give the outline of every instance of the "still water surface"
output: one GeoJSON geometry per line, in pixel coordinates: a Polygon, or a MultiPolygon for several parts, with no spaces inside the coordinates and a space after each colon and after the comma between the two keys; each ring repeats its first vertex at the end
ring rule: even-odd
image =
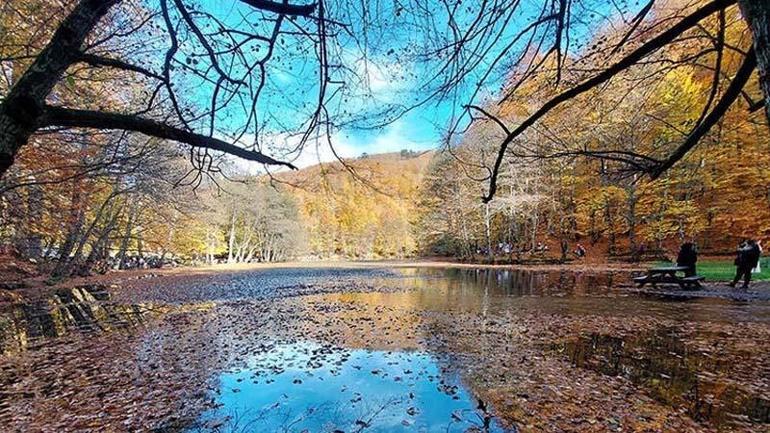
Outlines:
{"type": "Polygon", "coordinates": [[[220,426],[227,431],[346,432],[504,432],[494,419],[478,408],[478,404],[461,385],[459,378],[442,370],[434,356],[421,352],[393,352],[346,349],[307,343],[276,346],[251,360],[247,369],[223,373],[220,377],[220,391],[216,399],[217,407],[204,414],[204,426],[220,426]]]}
{"type": "MultiPolygon", "coordinates": [[[[309,343],[279,345],[251,360],[250,369],[221,373],[216,407],[201,418],[209,425],[227,421],[230,431],[427,432],[506,431],[478,407],[478,403],[457,376],[442,368],[434,355],[423,352],[388,352],[324,347],[309,343]]],[[[721,299],[678,301],[640,297],[619,286],[628,285],[630,274],[559,271],[447,268],[404,268],[384,270],[340,272],[336,275],[405,290],[385,293],[348,293],[327,295],[331,300],[428,311],[467,311],[490,315],[521,311],[574,316],[645,317],[683,322],[770,323],[770,302],[739,302],[721,299]]],[[[761,393],[701,378],[704,369],[718,378],[722,368],[717,364],[704,362],[712,356],[686,350],[674,329],[663,329],[661,333],[624,340],[604,335],[576,336],[574,342],[553,349],[575,365],[612,376],[624,375],[662,403],[685,406],[694,419],[718,425],[736,416],[761,425],[770,423],[770,403],[761,393]],[[719,389],[726,400],[714,402],[712,389],[719,389]],[[706,399],[700,394],[709,389],[706,399]]],[[[304,285],[329,276],[327,272],[287,270],[288,280],[301,279],[304,285]]],[[[265,272],[271,281],[281,281],[280,270],[265,272]]],[[[245,285],[259,285],[260,273],[253,273],[245,285]]]]}
{"type": "Polygon", "coordinates": [[[372,300],[385,305],[411,305],[424,310],[455,310],[476,311],[491,314],[512,310],[541,311],[548,313],[603,315],[615,317],[634,316],[647,316],[685,321],[770,322],[770,302],[764,301],[745,302],[714,298],[702,298],[687,300],[674,300],[658,297],[645,297],[629,292],[631,274],[627,272],[591,272],[493,269],[445,268],[418,268],[395,269],[390,276],[377,275],[371,280],[386,285],[395,285],[413,290],[394,293],[369,293],[340,295],[346,298],[364,301],[372,300]]]}

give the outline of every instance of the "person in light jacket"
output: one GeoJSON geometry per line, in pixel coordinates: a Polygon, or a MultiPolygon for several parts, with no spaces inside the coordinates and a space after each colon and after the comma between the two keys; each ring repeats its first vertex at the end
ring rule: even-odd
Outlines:
{"type": "Polygon", "coordinates": [[[740,279],[743,278],[744,282],[741,289],[748,289],[751,279],[751,270],[756,267],[758,263],[760,255],[760,248],[756,241],[752,240],[748,240],[741,243],[737,251],[737,255],[735,260],[736,270],[736,275],[734,279],[730,284],[731,287],[735,287],[740,279]]]}

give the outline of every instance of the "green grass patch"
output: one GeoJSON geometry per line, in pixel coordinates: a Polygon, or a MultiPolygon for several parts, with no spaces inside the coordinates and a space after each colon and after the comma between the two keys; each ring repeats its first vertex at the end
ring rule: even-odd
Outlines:
{"type": "MultiPolygon", "coordinates": [[[[696,266],[697,274],[705,277],[707,281],[729,281],[733,279],[736,272],[736,268],[732,260],[722,260],[706,259],[698,261],[696,266]]],[[[752,274],[752,280],[761,281],[770,280],[770,257],[761,259],[761,273],[752,274]]],[[[660,262],[655,266],[670,266],[672,263],[660,262]]]]}

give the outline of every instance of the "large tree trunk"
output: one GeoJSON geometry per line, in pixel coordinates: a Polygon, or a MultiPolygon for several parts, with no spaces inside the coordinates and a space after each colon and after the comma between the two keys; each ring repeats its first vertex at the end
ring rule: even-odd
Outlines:
{"type": "Polygon", "coordinates": [[[40,228],[38,225],[42,218],[44,202],[44,192],[40,185],[32,185],[28,192],[27,201],[27,207],[26,218],[29,223],[26,226],[23,245],[24,243],[23,253],[25,257],[37,259],[41,257],[42,253],[42,238],[40,234],[40,228]]]}
{"type": "Polygon", "coordinates": [[[630,252],[632,260],[635,262],[639,260],[639,247],[637,239],[637,221],[636,208],[638,199],[636,193],[636,188],[634,184],[632,184],[627,187],[627,206],[628,204],[627,212],[628,236],[630,247],[630,252]]]}
{"type": "Polygon", "coordinates": [[[132,236],[133,230],[133,226],[136,214],[136,210],[132,208],[129,212],[126,228],[124,235],[121,241],[120,248],[117,257],[117,269],[125,269],[126,265],[127,253],[130,241],[132,236]]]}
{"type": "Polygon", "coordinates": [[[84,41],[97,23],[118,0],[81,0],[58,28],[47,45],[40,53],[32,64],[12,87],[7,96],[0,105],[0,178],[13,163],[18,150],[27,143],[30,137],[38,127],[38,120],[42,113],[46,99],[69,66],[79,59],[84,41]]]}
{"type": "Polygon", "coordinates": [[[54,274],[55,277],[64,277],[72,275],[73,266],[80,262],[82,258],[83,250],[95,229],[97,225],[100,221],[105,210],[115,196],[116,195],[109,195],[96,212],[94,218],[85,231],[81,235],[82,226],[85,221],[83,221],[78,226],[77,237],[75,240],[75,246],[73,254],[68,253],[66,261],[57,265],[57,273],[54,274]]]}
{"type": "Polygon", "coordinates": [[[487,249],[488,258],[491,262],[494,258],[491,237],[491,220],[489,207],[489,203],[485,203],[485,216],[484,220],[485,226],[485,237],[487,249]]]}
{"type": "Polygon", "coordinates": [[[83,193],[80,181],[74,181],[72,184],[71,197],[68,215],[66,219],[67,234],[63,242],[58,249],[58,256],[56,265],[52,273],[53,278],[58,278],[64,275],[67,269],[70,256],[75,246],[84,222],[85,216],[85,211],[83,201],[83,193]]]}
{"type": "Polygon", "coordinates": [[[110,218],[96,240],[92,244],[91,250],[80,271],[81,275],[85,276],[90,274],[92,269],[97,262],[106,258],[107,247],[110,241],[110,236],[114,229],[121,214],[122,210],[119,208],[117,211],[113,212],[110,218]]]}
{"type": "Polygon", "coordinates": [[[60,249],[57,262],[52,273],[52,278],[61,278],[67,274],[70,261],[70,257],[78,239],[84,221],[84,214],[80,212],[76,215],[76,219],[70,224],[68,233],[60,249]]]}
{"type": "Polygon", "coordinates": [[[605,201],[604,212],[607,228],[609,238],[608,253],[611,256],[615,256],[617,253],[617,245],[616,232],[615,221],[613,215],[614,212],[612,204],[609,198],[606,196],[605,201]]]}
{"type": "Polygon", "coordinates": [[[744,18],[747,22],[753,34],[754,48],[756,53],[760,85],[764,93],[765,111],[770,126],[770,1],[764,0],[739,0],[739,4],[744,18]]]}

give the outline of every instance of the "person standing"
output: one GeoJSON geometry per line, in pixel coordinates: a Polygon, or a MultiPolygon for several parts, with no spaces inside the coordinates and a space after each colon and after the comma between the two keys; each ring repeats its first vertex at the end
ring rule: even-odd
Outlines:
{"type": "Polygon", "coordinates": [[[761,240],[758,240],[756,243],[758,250],[759,256],[756,267],[752,268],[752,273],[756,274],[761,273],[761,255],[763,251],[761,244],[761,240]]]}
{"type": "Polygon", "coordinates": [[[581,245],[583,244],[577,243],[576,249],[574,253],[578,258],[582,258],[585,257],[586,253],[586,249],[581,245]]]}
{"type": "Polygon", "coordinates": [[[735,262],[736,268],[736,275],[734,279],[730,284],[731,287],[735,287],[740,279],[743,278],[744,282],[742,286],[743,289],[748,289],[751,279],[751,272],[754,267],[756,267],[759,260],[760,252],[757,242],[753,240],[748,240],[741,243],[738,249],[735,262]]]}
{"type": "Polygon", "coordinates": [[[685,276],[688,277],[695,276],[696,274],[697,252],[697,248],[693,242],[687,242],[681,245],[680,250],[677,257],[677,266],[687,267],[687,270],[685,270],[685,276]]]}

